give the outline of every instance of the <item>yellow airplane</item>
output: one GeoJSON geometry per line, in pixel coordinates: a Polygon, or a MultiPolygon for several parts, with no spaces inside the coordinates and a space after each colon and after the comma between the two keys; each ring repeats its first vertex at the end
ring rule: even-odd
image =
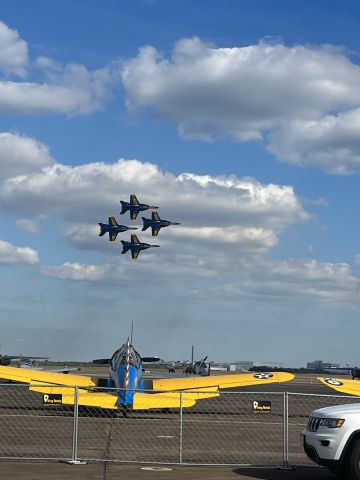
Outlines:
{"type": "Polygon", "coordinates": [[[123,411],[188,407],[195,405],[198,400],[220,396],[221,389],[291,381],[295,375],[285,372],[218,375],[204,377],[158,378],[143,380],[142,375],[142,359],[129,341],[120,347],[109,360],[103,360],[110,365],[110,377],[107,382],[108,390],[99,391],[96,381],[88,376],[56,373],[27,369],[22,369],[6,366],[0,366],[0,378],[22,383],[27,383],[31,391],[43,393],[45,404],[55,394],[57,403],[73,405],[75,400],[74,387],[78,386],[78,405],[123,411]]]}

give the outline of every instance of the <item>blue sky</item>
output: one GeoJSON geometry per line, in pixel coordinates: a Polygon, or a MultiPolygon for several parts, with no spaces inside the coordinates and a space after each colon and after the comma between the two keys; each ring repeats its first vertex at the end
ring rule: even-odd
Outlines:
{"type": "MultiPolygon", "coordinates": [[[[0,15],[0,213],[3,226],[0,239],[2,347],[3,353],[42,354],[61,359],[87,359],[108,354],[126,339],[131,320],[135,321],[137,347],[145,354],[158,354],[165,358],[185,359],[193,342],[199,352],[217,360],[249,359],[299,365],[315,358],[358,363],[360,259],[358,218],[360,155],[360,77],[358,39],[359,3],[347,2],[345,7],[336,2],[239,1],[108,1],[2,1],[0,15]],[[163,230],[156,241],[162,248],[143,253],[137,263],[122,255],[119,240],[114,245],[99,237],[97,223],[113,213],[120,222],[130,224],[129,218],[119,216],[120,201],[134,191],[143,202],[159,204],[161,217],[182,222],[180,226],[163,230]]],[[[140,235],[144,241],[154,241],[147,233],[140,235]]]]}

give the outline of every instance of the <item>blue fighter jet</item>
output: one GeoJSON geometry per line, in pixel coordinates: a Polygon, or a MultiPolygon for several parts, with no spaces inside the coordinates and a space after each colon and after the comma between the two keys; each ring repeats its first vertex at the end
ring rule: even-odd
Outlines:
{"type": "Polygon", "coordinates": [[[130,216],[131,220],[136,220],[137,216],[140,211],[143,211],[149,209],[156,209],[160,207],[152,206],[145,204],[139,203],[135,194],[131,194],[130,197],[130,202],[120,201],[122,208],[120,214],[125,214],[129,209],[130,213],[130,216]]]}
{"type": "Polygon", "coordinates": [[[138,228],[134,227],[128,227],[123,225],[119,225],[116,220],[114,216],[109,216],[109,220],[108,224],[100,223],[99,222],[100,230],[99,236],[104,236],[107,232],[109,235],[109,240],[112,242],[116,240],[118,233],[127,231],[128,230],[135,230],[138,228]]]}
{"type": "Polygon", "coordinates": [[[143,226],[142,231],[148,230],[146,229],[150,227],[151,227],[152,231],[152,235],[153,237],[157,236],[159,232],[162,227],[166,227],[172,225],[180,225],[180,223],[176,222],[172,222],[165,220],[161,219],[156,211],[152,211],[152,218],[148,219],[144,217],[142,217],[143,222],[143,226]]]}
{"type": "Polygon", "coordinates": [[[131,250],[132,259],[137,259],[141,250],[144,250],[153,247],[159,247],[159,245],[151,245],[146,243],[142,243],[140,242],[135,234],[131,234],[131,242],[126,242],[128,241],[121,240],[122,246],[123,244],[123,249],[121,253],[124,254],[129,250],[131,250]]]}

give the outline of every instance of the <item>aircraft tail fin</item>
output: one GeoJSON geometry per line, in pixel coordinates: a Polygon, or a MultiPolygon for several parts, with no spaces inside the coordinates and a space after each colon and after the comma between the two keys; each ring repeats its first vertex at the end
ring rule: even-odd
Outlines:
{"type": "Polygon", "coordinates": [[[142,217],[143,223],[142,231],[146,231],[150,226],[148,219],[147,219],[144,217],[142,217]]]}
{"type": "Polygon", "coordinates": [[[99,237],[100,236],[106,235],[105,234],[107,231],[106,225],[102,223],[99,223],[100,229],[99,237]]]}
{"type": "Polygon", "coordinates": [[[130,248],[130,247],[129,243],[123,240],[121,240],[122,246],[123,244],[123,249],[121,253],[121,254],[125,254],[130,248]]]}
{"type": "Polygon", "coordinates": [[[120,214],[124,214],[126,213],[128,209],[128,205],[127,202],[123,201],[120,201],[120,202],[122,206],[122,208],[120,214]]]}

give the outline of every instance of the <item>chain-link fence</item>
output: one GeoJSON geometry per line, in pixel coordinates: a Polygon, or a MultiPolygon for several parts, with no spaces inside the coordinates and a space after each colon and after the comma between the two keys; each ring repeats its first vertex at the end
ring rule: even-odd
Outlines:
{"type": "MultiPolygon", "coordinates": [[[[178,398],[180,409],[147,409],[131,411],[108,410],[78,405],[79,391],[77,387],[66,387],[66,396],[63,387],[52,387],[51,394],[41,393],[41,387],[36,386],[37,391],[30,391],[26,385],[0,384],[0,458],[45,459],[75,461],[79,459],[97,461],[174,464],[280,466],[310,464],[300,443],[300,433],[305,427],[309,414],[315,409],[332,405],[360,402],[358,397],[265,392],[234,392],[222,391],[219,397],[203,399],[190,408],[186,408],[186,393],[168,392],[173,397],[178,398]]],[[[107,393],[118,396],[120,391],[107,389],[107,393]]],[[[149,391],[149,407],[153,395],[149,391]]]]}

